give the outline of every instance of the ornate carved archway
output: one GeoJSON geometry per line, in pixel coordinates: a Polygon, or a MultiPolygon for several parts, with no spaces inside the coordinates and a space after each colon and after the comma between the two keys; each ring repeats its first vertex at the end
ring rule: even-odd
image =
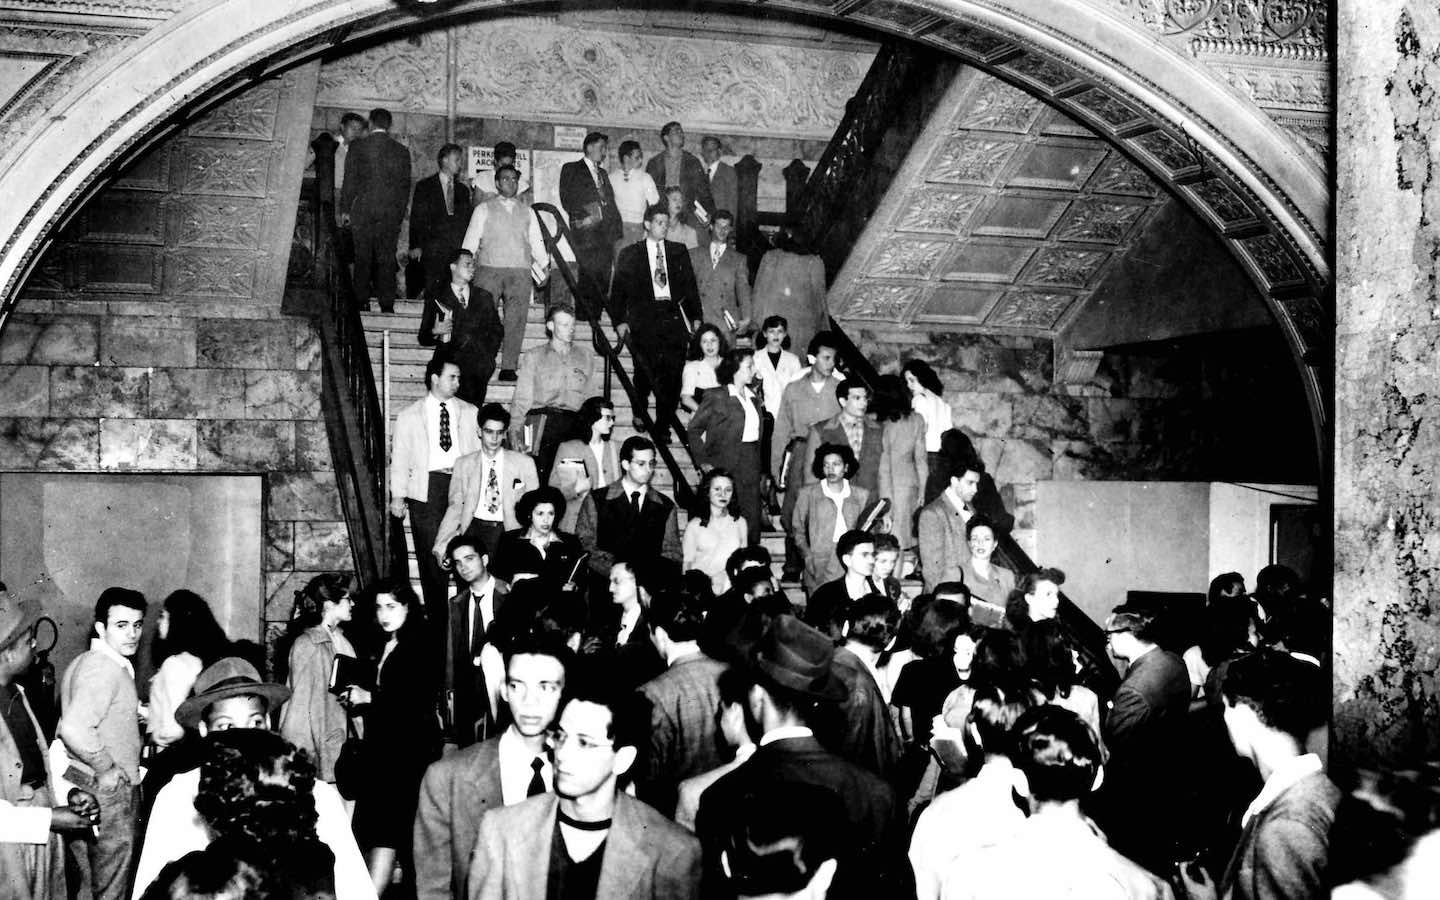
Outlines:
{"type": "MultiPolygon", "coordinates": [[[[1289,340],[1309,393],[1318,446],[1324,447],[1333,325],[1328,257],[1329,188],[1314,153],[1217,74],[1178,49],[1175,38],[1259,57],[1324,55],[1324,4],[1316,2],[1175,5],[1163,0],[770,0],[764,7],[844,22],[930,44],[1035,94],[1110,140],[1190,206],[1226,243],[1256,283],[1289,340]]],[[[81,204],[103,175],[192,109],[298,60],[429,21],[496,10],[525,11],[542,4],[528,0],[477,0],[401,8],[385,0],[201,0],[166,18],[127,48],[79,73],[66,92],[0,159],[0,178],[10,202],[0,207],[0,282],[8,311],[24,278],[57,225],[81,204]]],[[[708,3],[742,11],[756,2],[708,3]]]]}

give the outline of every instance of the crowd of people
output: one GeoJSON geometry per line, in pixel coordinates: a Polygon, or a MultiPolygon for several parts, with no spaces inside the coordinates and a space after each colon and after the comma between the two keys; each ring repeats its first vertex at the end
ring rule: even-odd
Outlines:
{"type": "MultiPolygon", "coordinates": [[[[521,354],[517,335],[555,243],[544,241],[510,145],[497,146],[492,196],[461,181],[461,148],[441,148],[438,173],[413,188],[410,254],[428,273],[421,339],[438,347],[425,372],[427,394],[397,416],[389,473],[390,513],[410,518],[422,591],[398,577],[361,585],[344,573],[320,575],[295,594],[287,628],[266,654],[229,639],[202,597],[180,589],[155,610],[155,677],[137,686],[133,664],[151,608],[141,592],[115,586],[97,599],[91,647],[64,670],[54,731],[36,718],[21,682],[32,663],[39,606],[0,587],[0,853],[6,896],[124,898],[388,897],[433,900],[736,897],[1320,897],[1342,876],[1363,891],[1416,842],[1376,804],[1351,809],[1314,750],[1329,711],[1329,611],[1283,566],[1260,571],[1253,594],[1235,572],[1216,577],[1201,610],[1126,603],[1104,620],[1105,645],[1124,677],[1100,677],[1063,611],[1060,570],[1012,571],[1001,548],[1013,522],[968,438],[953,426],[940,377],[918,358],[872,385],[836,372],[839,343],[823,313],[824,270],[793,229],[764,260],[753,288],[728,244],[734,183],[710,137],[697,160],[674,122],[657,157],[622,143],[618,179],[606,173],[607,137],[593,133],[560,181],[583,297],[601,297],[620,336],[629,336],[658,420],[689,410],[685,429],[700,476],[697,508],[684,511],[654,483],[660,449],[645,435],[614,443],[615,406],[594,390],[594,354],[574,341],[575,307],[552,302],[545,314],[549,342],[521,354]],[[1342,825],[1392,821],[1385,854],[1356,852],[1342,825]],[[517,391],[510,407],[484,400],[496,357],[517,391]],[[786,557],[775,561],[759,539],[779,511],[786,557]]],[[[356,282],[385,308],[395,299],[387,258],[410,188],[386,112],[343,122],[338,215],[354,234],[356,282]]]]}

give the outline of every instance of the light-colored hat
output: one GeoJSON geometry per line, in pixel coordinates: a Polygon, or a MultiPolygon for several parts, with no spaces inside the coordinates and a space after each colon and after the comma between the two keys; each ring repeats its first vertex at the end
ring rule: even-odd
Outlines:
{"type": "Polygon", "coordinates": [[[22,597],[7,590],[0,590],[0,650],[8,648],[16,639],[30,631],[41,617],[40,605],[34,598],[22,597]]]}
{"type": "Polygon", "coordinates": [[[175,714],[176,722],[187,728],[195,728],[209,705],[232,697],[250,695],[263,697],[272,711],[292,695],[288,687],[262,681],[258,671],[250,662],[238,657],[227,657],[217,661],[203,671],[195,682],[195,694],[180,704],[175,714]]]}

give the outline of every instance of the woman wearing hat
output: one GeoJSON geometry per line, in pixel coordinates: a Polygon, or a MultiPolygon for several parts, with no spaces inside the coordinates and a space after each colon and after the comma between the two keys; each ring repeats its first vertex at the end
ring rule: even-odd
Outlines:
{"type": "Polygon", "coordinates": [[[282,710],[279,726],[281,736],[296,746],[309,752],[317,767],[319,778],[330,783],[335,782],[335,765],[347,735],[349,720],[348,713],[330,689],[332,671],[337,655],[356,657],[356,651],[341,627],[352,619],[351,577],[345,574],[336,573],[316,576],[296,595],[288,630],[288,652],[283,638],[277,657],[288,661],[288,678],[281,672],[293,696],[282,710]]]}

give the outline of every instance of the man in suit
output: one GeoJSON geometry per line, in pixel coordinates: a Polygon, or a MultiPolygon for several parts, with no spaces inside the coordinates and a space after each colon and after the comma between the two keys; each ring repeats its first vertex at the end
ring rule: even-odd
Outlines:
{"type": "Polygon", "coordinates": [[[841,833],[846,836],[831,897],[899,897],[912,895],[904,856],[904,813],[891,787],[874,774],[824,749],[812,731],[813,718],[840,703],[846,695],[845,685],[833,669],[834,646],[831,639],[787,614],[777,617],[750,654],[748,707],[762,734],[758,748],[746,763],[713,784],[702,796],[696,827],[704,849],[708,879],[720,884],[720,855],[741,814],[739,801],[748,794],[771,785],[790,783],[816,785],[833,791],[844,803],[841,833]]]}
{"type": "Polygon", "coordinates": [[[730,335],[732,344],[735,336],[749,329],[751,310],[751,290],[748,275],[748,263],[728,242],[733,232],[733,215],[728,208],[721,208],[714,216],[711,244],[691,250],[692,262],[700,294],[703,319],[730,335]]]}
{"type": "Polygon", "coordinates": [[[474,258],[470,251],[457,246],[448,251],[448,276],[428,285],[423,298],[423,309],[418,338],[421,346],[435,346],[435,356],[445,354],[462,369],[457,397],[476,406],[484,404],[490,378],[494,370],[495,357],[502,339],[503,329],[492,298],[488,292],[471,284],[475,270],[474,258]]]}
{"type": "Polygon", "coordinates": [[[448,542],[461,532],[478,535],[488,555],[493,555],[504,531],[521,527],[515,515],[515,504],[523,494],[540,486],[534,460],[525,454],[501,448],[510,424],[510,413],[498,403],[487,403],[477,414],[479,425],[479,449],[456,460],[448,497],[448,503],[432,544],[432,554],[437,561],[443,562],[448,542]]]}
{"type": "Polygon", "coordinates": [[[665,207],[654,205],[647,209],[644,221],[647,238],[623,248],[618,257],[611,301],[611,313],[618,335],[624,340],[634,331],[630,347],[636,363],[637,420],[643,420],[652,387],[656,398],[656,422],[663,426],[670,422],[682,428],[674,414],[679,402],[681,376],[689,334],[702,322],[698,289],[685,245],[664,239],[670,220],[665,207]]]}
{"type": "Polygon", "coordinates": [[[693,598],[678,592],[663,592],[651,601],[647,617],[650,640],[666,665],[666,671],[642,685],[639,692],[649,713],[649,749],[636,776],[637,796],[670,817],[676,812],[678,784],[684,779],[712,770],[723,763],[717,736],[716,712],[720,704],[718,680],[728,666],[707,656],[698,646],[704,627],[705,612],[693,598]]]}
{"type": "Polygon", "coordinates": [[[622,444],[619,456],[622,477],[601,491],[591,490],[584,499],[576,526],[576,534],[588,554],[591,571],[601,578],[607,578],[618,555],[668,561],[676,574],[683,558],[678,526],[677,508],[673,500],[650,485],[658,459],[655,446],[648,438],[633,435],[622,444]]]}
{"type": "Polygon", "coordinates": [[[957,461],[942,456],[941,464],[948,462],[952,465],[948,488],[920,510],[917,523],[920,562],[923,568],[925,589],[930,592],[940,583],[964,580],[964,563],[970,556],[966,524],[975,513],[973,503],[984,468],[978,458],[957,461]]]}
{"type": "MultiPolygon", "coordinates": [[[[878,496],[882,430],[879,424],[866,416],[870,395],[869,387],[856,379],[848,378],[835,387],[840,410],[836,415],[811,425],[807,437],[807,446],[816,447],[826,444],[844,444],[850,447],[858,462],[858,468],[851,482],[870,491],[872,496],[878,496]]],[[[817,480],[812,473],[807,473],[806,484],[817,480]]]]}
{"type": "Polygon", "coordinates": [[[701,140],[701,157],[718,218],[719,211],[724,210],[734,213],[738,212],[738,180],[734,167],[721,161],[721,142],[717,137],[708,135],[701,140]]]}
{"type": "Polygon", "coordinates": [[[341,225],[352,228],[355,246],[354,291],[362,309],[368,309],[370,300],[378,300],[382,312],[392,312],[397,290],[395,275],[399,231],[410,191],[411,171],[409,150],[388,134],[392,119],[388,110],[377,108],[370,113],[370,134],[354,143],[346,154],[344,179],[338,211],[341,225]]]}
{"type": "MultiPolygon", "coordinates": [[[[1284,898],[1324,896],[1330,835],[1342,794],[1325,774],[1320,756],[1305,751],[1308,734],[1326,721],[1329,710],[1330,688],[1319,665],[1280,651],[1263,649],[1230,662],[1221,681],[1224,725],[1237,754],[1254,764],[1265,783],[1243,815],[1241,836],[1220,882],[1217,896],[1237,900],[1280,900],[1284,898]]],[[[1207,881],[1197,884],[1186,878],[1191,898],[1216,897],[1215,886],[1207,881]]]]}
{"type": "Polygon", "coordinates": [[[566,504],[565,514],[557,526],[558,530],[575,534],[582,503],[592,490],[604,487],[622,478],[616,450],[611,438],[616,418],[613,403],[603,397],[589,397],[581,406],[576,421],[582,433],[588,435],[588,440],[578,438],[562,441],[555,454],[555,462],[548,479],[549,485],[560,490],[566,504]]]}
{"type": "Polygon", "coordinates": [[[770,471],[774,477],[783,481],[785,492],[782,508],[782,523],[787,530],[786,554],[784,576],[786,580],[796,580],[805,561],[799,554],[790,524],[800,491],[805,487],[805,473],[812,465],[814,448],[807,444],[810,425],[838,414],[839,406],[835,392],[841,381],[834,373],[839,344],[830,332],[820,332],[811,341],[808,350],[814,364],[785,385],[780,395],[771,442],[770,471]],[[786,450],[792,452],[787,468],[784,461],[786,450]]]}
{"type": "Polygon", "coordinates": [[[450,900],[469,896],[466,880],[481,818],[489,809],[517,804],[527,798],[548,792],[553,787],[554,769],[545,747],[546,733],[554,722],[566,681],[569,648],[554,639],[525,636],[516,641],[506,653],[502,697],[510,713],[511,723],[500,735],[450,754],[429,766],[421,785],[413,834],[417,900],[450,900]]]}
{"type": "Polygon", "coordinates": [[[1187,812],[1181,805],[1183,774],[1188,768],[1184,725],[1189,711],[1190,687],[1186,666],[1178,655],[1157,645],[1157,617],[1153,609],[1124,605],[1115,608],[1104,624],[1111,654],[1126,664],[1125,676],[1115,694],[1105,724],[1105,744],[1110,754],[1107,780],[1098,796],[1094,815],[1117,850],[1157,872],[1172,859],[1174,842],[1179,835],[1187,812]],[[1164,817],[1151,815],[1155,809],[1166,809],[1164,817]]]}
{"type": "Polygon", "coordinates": [[[527,799],[518,805],[492,809],[483,816],[470,866],[469,900],[538,900],[558,896],[580,900],[679,900],[698,896],[701,867],[700,845],[693,836],[643,803],[619,791],[619,780],[631,771],[643,734],[644,722],[613,699],[580,692],[563,704],[556,729],[549,736],[555,770],[554,793],[527,799]],[[564,883],[563,894],[553,883],[564,883]]]}
{"type": "Polygon", "coordinates": [[[509,586],[489,572],[490,556],[477,536],[462,533],[447,544],[446,563],[460,582],[461,588],[449,601],[445,675],[450,731],[447,740],[463,748],[491,734],[495,718],[492,712],[498,699],[505,667],[491,638],[492,629],[504,611],[509,592],[509,586]]]}
{"type": "Polygon", "coordinates": [[[582,296],[577,299],[577,304],[599,303],[603,306],[609,303],[611,268],[614,245],[621,235],[622,225],[608,174],[602,164],[608,156],[608,138],[604,133],[592,132],[584,139],[582,159],[564,164],[561,169],[559,189],[560,203],[569,221],[579,268],[578,286],[582,296]]]}
{"type": "Polygon", "coordinates": [[[460,247],[471,213],[470,188],[460,179],[464,166],[464,151],[458,144],[443,145],[437,155],[438,172],[416,182],[411,202],[409,224],[409,257],[420,262],[424,272],[424,283],[427,287],[438,280],[448,277],[447,267],[456,248],[460,247]]]}
{"type": "Polygon", "coordinates": [[[433,357],[426,367],[427,395],[398,413],[393,432],[389,478],[390,514],[398,519],[410,514],[412,540],[422,583],[427,619],[442,635],[446,607],[448,575],[430,551],[436,540],[437,530],[446,511],[454,466],[459,459],[479,449],[476,407],[456,396],[460,384],[461,368],[444,353],[433,357]]]}
{"type": "Polygon", "coordinates": [[[663,195],[668,187],[679,186],[683,193],[682,216],[686,223],[695,227],[702,245],[708,243],[708,229],[710,221],[717,209],[705,168],[695,155],[683,149],[686,137],[683,127],[678,121],[671,121],[662,126],[661,135],[665,150],[651,157],[645,169],[663,195]]]}

